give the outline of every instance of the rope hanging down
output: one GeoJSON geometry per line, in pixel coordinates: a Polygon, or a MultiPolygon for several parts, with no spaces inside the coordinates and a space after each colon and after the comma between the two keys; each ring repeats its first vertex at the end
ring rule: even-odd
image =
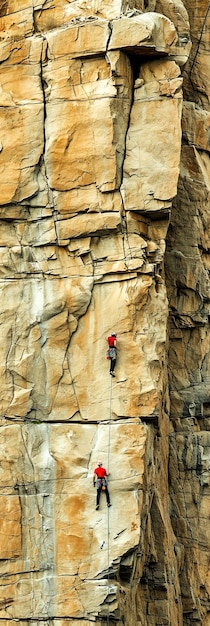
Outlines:
{"type": "MultiPolygon", "coordinates": [[[[109,607],[110,582],[110,575],[109,571],[110,565],[110,525],[109,510],[109,506],[107,509],[107,514],[108,518],[107,523],[107,544],[108,562],[107,566],[108,566],[107,588],[108,603],[107,622],[106,620],[107,626],[109,626],[109,618],[110,614],[109,607]]],[[[108,449],[107,470],[109,474],[110,460],[110,453],[111,435],[111,431],[112,409],[112,378],[111,376],[110,383],[110,400],[109,417],[108,438],[108,449]]]]}

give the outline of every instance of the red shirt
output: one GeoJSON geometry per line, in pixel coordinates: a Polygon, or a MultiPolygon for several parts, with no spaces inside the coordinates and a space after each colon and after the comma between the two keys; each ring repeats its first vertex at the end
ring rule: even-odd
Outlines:
{"type": "Polygon", "coordinates": [[[103,478],[108,475],[107,474],[106,469],[101,466],[99,466],[94,470],[94,474],[96,474],[98,478],[103,478]]]}
{"type": "Polygon", "coordinates": [[[107,340],[108,342],[109,347],[116,347],[116,337],[114,336],[108,336],[107,340]]]}

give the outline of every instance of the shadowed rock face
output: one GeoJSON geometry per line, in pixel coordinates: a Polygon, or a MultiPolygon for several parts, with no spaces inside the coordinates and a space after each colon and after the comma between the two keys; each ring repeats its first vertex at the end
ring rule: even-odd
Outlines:
{"type": "Polygon", "coordinates": [[[208,2],[172,0],[3,0],[0,9],[0,259],[1,301],[0,492],[0,621],[6,626],[23,625],[40,626],[103,626],[107,624],[126,626],[209,626],[209,487],[210,445],[208,436],[210,413],[209,382],[209,197],[210,178],[209,151],[208,2]],[[107,509],[104,493],[96,512],[92,474],[100,457],[110,473],[109,486],[112,507],[107,509]],[[110,378],[106,337],[114,330],[117,334],[116,378],[110,378]]]}

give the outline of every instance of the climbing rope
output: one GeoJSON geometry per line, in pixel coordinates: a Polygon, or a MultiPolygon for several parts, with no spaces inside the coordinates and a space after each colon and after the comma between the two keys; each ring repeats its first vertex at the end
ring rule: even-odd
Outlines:
{"type": "MultiPolygon", "coordinates": [[[[109,507],[107,507],[107,552],[108,554],[107,559],[108,563],[107,564],[108,567],[107,586],[108,608],[106,625],[109,626],[109,619],[110,615],[109,606],[110,582],[110,575],[109,571],[110,565],[110,524],[109,507]]],[[[111,375],[110,390],[110,398],[109,417],[108,438],[108,449],[107,470],[109,474],[110,460],[110,453],[111,435],[111,431],[112,409],[112,377],[111,375]]]]}
{"type": "Polygon", "coordinates": [[[107,467],[109,473],[110,459],[110,450],[111,436],[110,438],[111,433],[111,429],[112,413],[112,377],[111,375],[110,393],[110,398],[109,415],[109,422],[108,439],[108,452],[107,467]]]}

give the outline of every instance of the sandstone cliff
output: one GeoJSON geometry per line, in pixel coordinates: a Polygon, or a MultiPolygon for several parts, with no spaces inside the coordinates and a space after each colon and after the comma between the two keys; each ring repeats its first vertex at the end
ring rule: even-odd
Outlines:
{"type": "Polygon", "coordinates": [[[209,195],[210,183],[209,2],[203,0],[2,0],[0,7],[0,214],[1,345],[0,352],[1,384],[0,419],[0,572],[0,623],[6,626],[49,626],[112,626],[210,626],[210,597],[209,476],[210,461],[209,420],[209,370],[210,262],[209,195]],[[112,507],[107,509],[104,494],[96,512],[92,474],[100,457],[110,473],[109,485],[112,507]],[[109,375],[106,338],[111,331],[116,331],[118,352],[115,379],[109,375]]]}

